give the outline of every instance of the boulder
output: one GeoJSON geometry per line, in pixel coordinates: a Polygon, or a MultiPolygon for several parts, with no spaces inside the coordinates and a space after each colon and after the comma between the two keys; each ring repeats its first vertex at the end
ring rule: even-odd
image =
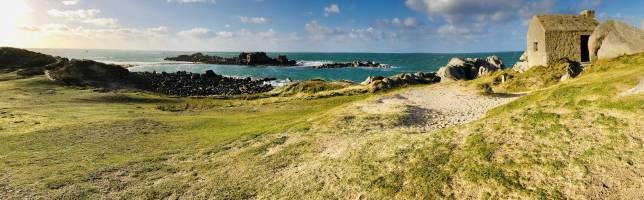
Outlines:
{"type": "Polygon", "coordinates": [[[503,70],[505,67],[502,61],[496,56],[490,56],[486,58],[486,62],[481,64],[479,68],[478,75],[479,76],[486,75],[494,72],[498,70],[503,70]]]}
{"type": "Polygon", "coordinates": [[[90,60],[71,60],[62,64],[62,66],[56,69],[46,71],[46,75],[52,80],[61,82],[72,85],[109,86],[107,85],[121,84],[125,82],[129,74],[128,70],[120,66],[102,63],[90,60]]]}
{"type": "Polygon", "coordinates": [[[606,59],[614,58],[623,55],[639,53],[644,51],[644,31],[631,26],[625,23],[613,20],[609,20],[599,25],[589,39],[589,48],[591,56],[591,60],[606,59]]]}
{"type": "Polygon", "coordinates": [[[468,80],[475,79],[476,77],[492,73],[498,70],[504,69],[504,66],[501,60],[496,56],[488,56],[485,60],[478,58],[451,58],[447,65],[439,69],[437,73],[438,76],[441,77],[442,81],[461,80],[468,80]]]}
{"type": "Polygon", "coordinates": [[[398,87],[404,85],[422,84],[439,82],[440,78],[434,73],[417,72],[412,74],[408,73],[399,74],[392,76],[388,77],[376,76],[370,76],[363,82],[360,84],[369,86],[375,91],[385,89],[398,87]]]}
{"type": "Polygon", "coordinates": [[[504,69],[505,67],[503,63],[499,57],[494,55],[492,56],[488,56],[486,60],[488,64],[492,67],[496,68],[497,69],[504,69]]]}
{"type": "Polygon", "coordinates": [[[363,85],[368,85],[372,83],[376,80],[381,80],[385,78],[381,76],[369,76],[366,80],[361,83],[363,85]]]}
{"type": "Polygon", "coordinates": [[[522,73],[528,70],[529,68],[528,61],[527,52],[524,52],[516,63],[513,65],[512,69],[518,72],[522,73]]]}

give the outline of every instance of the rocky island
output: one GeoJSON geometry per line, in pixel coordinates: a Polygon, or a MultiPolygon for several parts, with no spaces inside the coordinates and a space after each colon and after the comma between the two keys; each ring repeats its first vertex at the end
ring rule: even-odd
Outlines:
{"type": "Polygon", "coordinates": [[[238,55],[238,57],[231,58],[227,58],[218,56],[205,55],[201,53],[197,53],[190,55],[182,55],[175,57],[171,57],[165,58],[165,60],[172,61],[179,61],[200,63],[209,64],[215,64],[238,65],[248,65],[252,66],[263,65],[291,66],[295,66],[297,62],[293,60],[289,60],[285,55],[278,55],[277,58],[271,58],[264,52],[243,52],[238,55]]]}
{"type": "Polygon", "coordinates": [[[316,68],[324,69],[335,68],[340,68],[355,67],[359,67],[380,68],[389,68],[392,66],[388,65],[379,63],[372,61],[354,61],[352,62],[340,62],[328,63],[318,66],[313,67],[316,68]]]}

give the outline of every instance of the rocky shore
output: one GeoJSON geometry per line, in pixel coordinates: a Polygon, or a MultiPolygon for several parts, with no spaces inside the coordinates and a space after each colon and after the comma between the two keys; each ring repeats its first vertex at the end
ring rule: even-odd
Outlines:
{"type": "Polygon", "coordinates": [[[200,96],[223,95],[232,95],[253,94],[267,92],[274,88],[265,82],[275,79],[268,79],[254,80],[250,78],[239,78],[227,77],[219,75],[210,70],[203,74],[183,72],[168,73],[144,72],[130,72],[126,69],[117,65],[106,64],[89,60],[70,60],[65,62],[55,69],[45,71],[49,79],[69,85],[101,87],[102,88],[134,88],[172,96],[200,96]]]}
{"type": "Polygon", "coordinates": [[[355,67],[359,67],[380,68],[389,68],[392,66],[388,65],[379,63],[372,61],[354,61],[352,62],[348,62],[344,63],[342,62],[334,63],[330,63],[324,64],[320,66],[315,66],[314,68],[328,69],[329,68],[340,68],[355,67]]]}
{"type": "MultiPolygon", "coordinates": [[[[90,60],[80,60],[55,57],[26,50],[11,48],[1,48],[0,53],[0,66],[4,66],[3,71],[17,71],[24,76],[45,75],[51,80],[68,85],[97,87],[110,89],[123,88],[133,88],[167,95],[180,96],[242,95],[263,93],[275,89],[269,82],[275,80],[274,78],[255,79],[226,77],[209,70],[205,74],[182,72],[169,73],[143,72],[131,72],[119,65],[107,64],[90,60]]],[[[441,78],[435,73],[425,73],[419,72],[400,74],[388,77],[369,77],[361,84],[377,90],[381,90],[409,85],[439,82],[441,78]]],[[[241,62],[258,64],[275,62],[287,64],[295,64],[282,56],[275,60],[266,60],[265,53],[243,53],[237,58],[229,59],[213,56],[208,56],[201,54],[194,54],[190,56],[180,56],[172,60],[208,62],[221,62],[237,64],[241,62]],[[258,56],[263,59],[257,60],[258,56]]],[[[338,63],[334,67],[386,67],[382,64],[366,61],[358,61],[350,63],[338,63]]]]}
{"type": "Polygon", "coordinates": [[[232,95],[253,94],[267,92],[274,88],[265,82],[276,79],[269,78],[256,80],[249,78],[235,78],[222,76],[215,73],[211,70],[207,70],[205,74],[183,72],[169,73],[143,72],[131,73],[131,80],[134,80],[142,89],[163,94],[177,96],[199,96],[222,95],[232,95]]]}
{"type": "Polygon", "coordinates": [[[282,55],[278,55],[277,58],[269,58],[265,52],[245,52],[239,54],[238,57],[231,58],[227,58],[218,56],[205,55],[201,53],[197,53],[190,55],[182,55],[175,57],[164,58],[165,60],[174,61],[179,61],[200,63],[209,64],[216,64],[239,65],[249,65],[253,66],[260,65],[266,65],[289,66],[294,66],[298,63],[293,60],[289,60],[286,56],[282,55]]]}

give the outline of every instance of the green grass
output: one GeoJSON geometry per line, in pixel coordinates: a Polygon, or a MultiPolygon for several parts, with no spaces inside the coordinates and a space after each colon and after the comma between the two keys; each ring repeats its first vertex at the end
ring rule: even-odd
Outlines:
{"type": "MultiPolygon", "coordinates": [[[[3,181],[9,181],[12,186],[27,186],[38,191],[56,190],[86,179],[98,169],[116,167],[133,163],[153,163],[134,172],[144,174],[164,168],[156,162],[178,152],[182,154],[196,154],[206,148],[225,144],[234,141],[254,138],[264,134],[301,131],[307,129],[311,124],[310,120],[323,112],[353,101],[364,98],[364,96],[348,96],[332,98],[305,100],[281,100],[275,103],[270,99],[250,100],[252,101],[178,98],[166,98],[143,93],[125,91],[102,93],[53,85],[40,76],[36,78],[7,80],[0,82],[0,90],[4,90],[0,107],[3,113],[2,117],[0,154],[2,158],[0,170],[11,177],[0,177],[3,181]],[[162,107],[184,107],[180,112],[163,111],[162,107]]],[[[94,191],[80,188],[79,195],[94,191]]]]}
{"type": "MultiPolygon", "coordinates": [[[[431,132],[403,123],[410,115],[406,106],[391,108],[396,112],[376,113],[365,112],[362,106],[385,93],[373,93],[361,86],[336,86],[332,83],[312,82],[282,88],[286,95],[220,98],[173,98],[127,90],[103,93],[86,88],[73,88],[54,85],[43,78],[17,79],[11,74],[0,75],[0,163],[0,198],[123,199],[440,199],[641,199],[641,184],[644,159],[644,134],[644,96],[640,94],[625,96],[619,94],[637,85],[644,75],[644,55],[634,55],[595,63],[577,78],[562,82],[528,76],[547,73],[535,71],[521,75],[541,83],[536,86],[514,83],[507,87],[494,81],[502,73],[463,83],[472,86],[486,84],[496,93],[528,91],[527,95],[490,111],[484,118],[467,124],[431,132]]],[[[388,92],[400,92],[408,88],[388,92]]]]}

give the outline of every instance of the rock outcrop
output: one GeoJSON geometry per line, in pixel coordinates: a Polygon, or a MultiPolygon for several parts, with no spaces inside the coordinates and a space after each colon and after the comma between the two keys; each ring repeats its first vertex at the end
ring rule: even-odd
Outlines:
{"type": "Polygon", "coordinates": [[[524,52],[520,57],[518,61],[513,65],[512,69],[518,72],[522,73],[526,71],[530,68],[528,63],[528,59],[527,52],[524,52]]]}
{"type": "Polygon", "coordinates": [[[441,79],[434,73],[430,73],[418,72],[416,73],[407,73],[399,74],[392,76],[388,77],[378,76],[372,76],[368,77],[365,81],[360,84],[364,85],[368,85],[373,86],[374,89],[377,90],[392,88],[401,86],[405,85],[422,84],[439,82],[441,79]]]}
{"type": "Polygon", "coordinates": [[[170,73],[142,72],[132,73],[131,78],[139,88],[167,95],[182,96],[199,96],[222,95],[230,95],[253,94],[267,92],[274,88],[266,82],[273,80],[271,78],[256,80],[249,78],[235,78],[222,76],[217,74],[212,70],[208,70],[205,74],[182,72],[170,73]]]}
{"type": "Polygon", "coordinates": [[[121,66],[102,63],[90,60],[74,60],[68,61],[65,59],[59,63],[60,66],[45,72],[48,78],[55,81],[59,81],[71,85],[83,85],[107,87],[118,85],[127,81],[129,75],[129,71],[121,66]]]}
{"type": "Polygon", "coordinates": [[[316,66],[315,68],[339,68],[356,67],[360,67],[379,68],[389,68],[392,66],[388,65],[379,63],[372,61],[354,61],[352,62],[348,62],[344,63],[340,62],[336,63],[330,63],[324,64],[320,66],[316,66]]]}
{"type": "Polygon", "coordinates": [[[232,58],[226,58],[218,56],[213,56],[205,55],[201,53],[197,53],[190,55],[182,55],[175,57],[164,58],[166,59],[164,60],[177,61],[192,62],[210,64],[217,64],[240,65],[249,65],[253,66],[258,65],[267,65],[288,66],[292,66],[296,65],[296,61],[292,60],[288,60],[286,56],[282,55],[278,55],[275,59],[268,57],[265,52],[243,52],[238,55],[238,57],[232,58]]]}
{"type": "Polygon", "coordinates": [[[495,71],[504,69],[505,67],[500,59],[496,56],[488,56],[485,60],[478,58],[452,58],[447,65],[439,69],[437,73],[438,76],[441,77],[441,81],[460,80],[470,80],[474,79],[479,76],[495,72],[495,71]]]}
{"type": "Polygon", "coordinates": [[[0,50],[0,72],[11,72],[18,71],[18,74],[24,76],[42,75],[46,69],[50,69],[54,68],[56,63],[61,61],[61,58],[22,49],[7,47],[2,47],[0,50]]]}
{"type": "Polygon", "coordinates": [[[625,23],[613,20],[610,20],[603,23],[596,28],[594,33],[591,36],[589,42],[589,48],[591,56],[591,60],[606,59],[614,58],[619,56],[644,52],[644,31],[631,26],[625,23]]]}

